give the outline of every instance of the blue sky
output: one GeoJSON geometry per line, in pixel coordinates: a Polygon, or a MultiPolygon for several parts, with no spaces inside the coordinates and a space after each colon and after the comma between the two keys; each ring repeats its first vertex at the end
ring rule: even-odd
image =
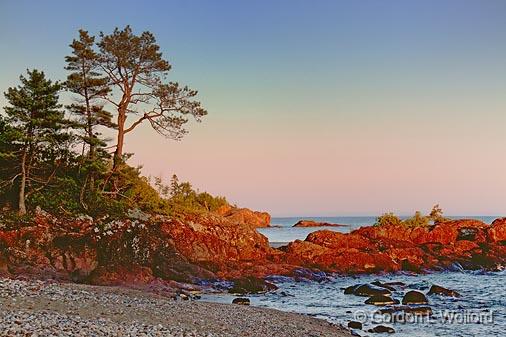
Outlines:
{"type": "Polygon", "coordinates": [[[425,210],[438,202],[451,214],[506,214],[506,101],[506,1],[97,1],[4,1],[0,3],[1,92],[17,83],[18,76],[27,68],[40,68],[54,79],[65,79],[64,56],[69,53],[68,45],[82,27],[94,34],[130,24],[136,31],[150,30],[155,34],[165,56],[173,66],[171,78],[197,89],[210,114],[202,124],[192,125],[190,134],[181,142],[167,141],[144,127],[133,133],[126,143],[127,151],[136,153],[131,164],[144,164],[144,173],[166,177],[176,173],[199,188],[224,195],[240,205],[267,210],[276,215],[321,215],[376,214],[389,210],[406,214],[418,209],[425,210]]]}

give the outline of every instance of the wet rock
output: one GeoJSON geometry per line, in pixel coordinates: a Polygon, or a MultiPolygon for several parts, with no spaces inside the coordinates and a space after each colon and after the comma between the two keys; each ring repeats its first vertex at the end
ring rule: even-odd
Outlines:
{"type": "Polygon", "coordinates": [[[388,305],[399,304],[399,301],[389,296],[381,295],[376,295],[371,297],[365,301],[365,304],[368,304],[380,306],[388,305]]]}
{"type": "Polygon", "coordinates": [[[377,311],[380,314],[390,314],[390,315],[398,313],[404,313],[414,315],[418,315],[425,316],[432,315],[432,310],[430,307],[426,306],[421,307],[423,306],[412,307],[405,305],[401,306],[395,306],[381,309],[377,311]]]}
{"type": "Polygon", "coordinates": [[[344,294],[349,295],[354,294],[355,290],[360,286],[362,285],[360,284],[356,285],[349,286],[345,288],[344,289],[344,294]]]}
{"type": "Polygon", "coordinates": [[[391,291],[395,291],[397,290],[396,287],[404,287],[406,286],[405,283],[401,282],[386,282],[384,283],[380,281],[373,281],[375,282],[371,282],[371,284],[379,287],[384,288],[391,291]]]}
{"type": "Polygon", "coordinates": [[[325,272],[313,270],[306,268],[297,268],[292,271],[291,276],[297,281],[313,281],[321,283],[322,282],[329,281],[329,276],[325,272]]]}
{"type": "Polygon", "coordinates": [[[358,286],[354,289],[353,294],[357,296],[372,296],[389,295],[392,293],[387,289],[375,286],[368,284],[364,284],[358,286]]]}
{"type": "Polygon", "coordinates": [[[461,296],[457,291],[449,289],[436,285],[432,285],[428,293],[428,295],[438,295],[452,297],[461,297],[461,296]]]}
{"type": "Polygon", "coordinates": [[[233,299],[232,303],[234,304],[243,305],[250,305],[250,300],[248,298],[244,298],[241,297],[233,299]]]}
{"type": "Polygon", "coordinates": [[[368,330],[368,332],[373,333],[395,333],[395,330],[392,328],[387,326],[379,325],[375,327],[368,330]]]}
{"type": "Polygon", "coordinates": [[[428,300],[424,294],[418,291],[408,291],[404,296],[402,300],[402,304],[406,305],[407,304],[428,304],[428,300]]]}
{"type": "Polygon", "coordinates": [[[361,322],[355,321],[349,321],[347,327],[348,325],[348,328],[361,330],[363,328],[363,324],[361,322]]]}
{"type": "Polygon", "coordinates": [[[234,285],[229,291],[229,293],[242,294],[247,294],[262,293],[278,289],[275,285],[271,283],[266,281],[263,279],[250,276],[251,277],[245,277],[238,279],[234,280],[234,285]]]}

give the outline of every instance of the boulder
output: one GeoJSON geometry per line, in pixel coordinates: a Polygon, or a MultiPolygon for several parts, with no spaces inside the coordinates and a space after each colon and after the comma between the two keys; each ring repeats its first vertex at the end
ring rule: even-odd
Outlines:
{"type": "Polygon", "coordinates": [[[355,287],[352,294],[358,296],[364,296],[368,297],[377,296],[387,296],[391,295],[391,292],[387,289],[380,287],[375,286],[368,284],[363,284],[355,287]]]}
{"type": "Polygon", "coordinates": [[[248,298],[244,298],[241,297],[233,299],[232,303],[234,304],[245,305],[250,305],[250,300],[248,298]]]}
{"type": "Polygon", "coordinates": [[[418,291],[408,291],[404,296],[402,300],[402,304],[404,305],[411,304],[428,304],[428,300],[424,294],[418,291]]]}
{"type": "Polygon", "coordinates": [[[361,322],[355,321],[349,321],[347,325],[349,327],[347,328],[361,330],[363,328],[363,324],[361,322]]]}
{"type": "Polygon", "coordinates": [[[244,277],[239,279],[233,280],[234,283],[231,289],[229,289],[229,293],[238,294],[249,294],[262,293],[278,289],[275,285],[262,279],[250,276],[248,277],[244,277]]]}

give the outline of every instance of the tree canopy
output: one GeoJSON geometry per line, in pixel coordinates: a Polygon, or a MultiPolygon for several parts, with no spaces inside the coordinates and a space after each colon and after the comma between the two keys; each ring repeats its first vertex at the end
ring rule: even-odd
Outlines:
{"type": "Polygon", "coordinates": [[[198,122],[208,113],[195,98],[198,92],[167,79],[171,65],[164,59],[153,33],[147,32],[136,35],[128,25],[123,29],[116,28],[111,34],[100,33],[98,40],[86,30],[79,30],[78,36],[70,45],[71,53],[65,57],[67,77],[65,82],[49,80],[41,70],[28,70],[26,75],[20,76],[20,85],[10,88],[4,93],[8,103],[0,117],[0,207],[14,209],[22,216],[37,206],[56,213],[102,215],[122,214],[133,208],[165,214],[174,214],[178,212],[209,211],[227,203],[225,199],[194,190],[190,183],[173,180],[171,186],[165,185],[161,178],[144,178],[139,169],[126,164],[127,155],[123,152],[124,136],[145,122],[163,136],[177,140],[187,133],[185,126],[191,116],[198,122]],[[104,137],[104,133],[117,133],[116,141],[112,145],[115,154],[109,153],[110,140],[104,137]],[[59,95],[64,90],[70,94],[70,102],[63,107],[59,95]]]}

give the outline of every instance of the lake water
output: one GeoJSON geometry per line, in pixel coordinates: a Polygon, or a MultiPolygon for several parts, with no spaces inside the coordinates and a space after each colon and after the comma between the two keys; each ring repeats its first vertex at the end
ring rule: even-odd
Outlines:
{"type": "MultiPolygon", "coordinates": [[[[352,320],[358,320],[364,322],[364,331],[378,324],[394,327],[397,337],[432,337],[438,336],[451,337],[506,336],[506,271],[494,272],[470,271],[455,271],[453,272],[438,272],[422,275],[395,274],[350,276],[332,276],[323,282],[307,281],[297,281],[284,277],[272,277],[271,281],[279,287],[277,291],[262,295],[249,296],[252,305],[305,314],[345,325],[352,320]],[[432,284],[437,284],[457,291],[463,296],[458,299],[434,296],[429,296],[429,304],[433,311],[432,318],[416,322],[392,323],[377,313],[378,307],[364,304],[366,298],[343,294],[343,288],[354,284],[371,282],[376,280],[405,282],[406,286],[393,294],[399,301],[407,290],[418,290],[426,293],[432,284]]],[[[267,236],[271,242],[287,242],[297,239],[303,239],[311,232],[323,228],[291,228],[299,219],[306,219],[351,225],[347,227],[331,227],[327,229],[346,232],[361,226],[374,224],[376,217],[347,217],[317,218],[273,218],[271,224],[281,226],[277,228],[263,228],[258,231],[267,236]]],[[[205,295],[202,300],[230,303],[234,297],[227,294],[205,295]]],[[[467,217],[478,219],[490,224],[496,217],[476,217],[467,217]]],[[[363,331],[355,331],[361,336],[374,335],[363,331]]]]}

